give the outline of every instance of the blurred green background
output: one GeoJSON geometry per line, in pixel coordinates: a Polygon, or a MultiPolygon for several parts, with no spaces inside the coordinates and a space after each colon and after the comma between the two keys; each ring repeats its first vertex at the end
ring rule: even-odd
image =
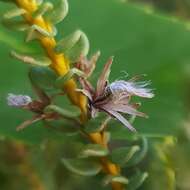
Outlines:
{"type": "MultiPolygon", "coordinates": [[[[190,103],[190,22],[190,0],[133,0],[127,1],[123,0],[96,0],[92,1],[86,0],[69,0],[70,8],[69,16],[62,23],[58,25],[58,32],[57,40],[77,29],[82,29],[89,36],[91,47],[91,54],[98,50],[102,53],[99,61],[94,79],[96,79],[101,70],[102,66],[108,57],[114,55],[114,62],[111,74],[111,82],[121,77],[125,77],[124,70],[128,73],[130,77],[139,74],[147,74],[146,80],[152,80],[151,86],[154,90],[156,97],[149,101],[143,101],[141,110],[149,115],[149,119],[144,119],[138,118],[134,124],[140,134],[150,137],[150,149],[146,159],[143,168],[149,171],[149,177],[145,184],[138,189],[155,189],[168,190],[172,189],[189,190],[190,186],[188,181],[190,174],[188,162],[190,146],[189,143],[189,119],[188,119],[190,103]],[[177,142],[171,136],[179,137],[177,142]]],[[[86,179],[70,174],[59,163],[59,159],[61,155],[61,145],[67,141],[67,137],[64,136],[45,128],[40,124],[34,125],[19,133],[15,131],[15,127],[25,119],[30,118],[30,114],[8,107],[6,101],[6,97],[8,93],[28,94],[33,96],[27,76],[27,66],[11,58],[9,55],[10,50],[14,49],[26,52],[38,51],[38,45],[34,42],[25,45],[24,41],[23,34],[5,29],[1,24],[0,27],[0,119],[1,123],[0,128],[0,189],[4,190],[31,189],[37,190],[45,189],[49,190],[76,189],[106,189],[105,187],[101,187],[98,181],[101,176],[95,179],[91,178],[86,179]]],[[[120,126],[112,126],[114,132],[113,139],[125,139],[131,134],[128,130],[120,126]]],[[[1,15],[12,6],[0,2],[0,13],[1,15]]]]}

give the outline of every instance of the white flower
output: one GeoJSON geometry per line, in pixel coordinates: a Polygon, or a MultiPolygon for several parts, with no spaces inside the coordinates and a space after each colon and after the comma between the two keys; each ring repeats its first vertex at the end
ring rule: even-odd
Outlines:
{"type": "Polygon", "coordinates": [[[10,93],[9,93],[7,97],[7,102],[9,106],[18,107],[22,107],[27,105],[32,102],[32,101],[31,97],[30,97],[26,95],[17,95],[10,93]]]}
{"type": "Polygon", "coordinates": [[[122,93],[127,95],[133,95],[145,98],[150,98],[154,97],[154,95],[151,91],[151,89],[145,88],[147,86],[151,83],[149,82],[138,82],[130,81],[118,80],[120,81],[116,81],[107,86],[107,88],[109,88],[112,94],[115,96],[122,94],[122,93]]]}
{"type": "Polygon", "coordinates": [[[80,82],[83,88],[81,92],[88,97],[89,101],[90,112],[92,117],[95,117],[97,112],[103,111],[107,113],[118,120],[129,129],[132,131],[136,131],[127,119],[125,119],[122,113],[127,114],[134,116],[147,117],[144,113],[137,111],[137,108],[141,105],[137,103],[130,103],[131,96],[136,96],[146,98],[152,98],[154,95],[150,89],[146,88],[151,82],[137,82],[138,76],[131,79],[127,81],[122,80],[116,81],[108,85],[108,80],[111,69],[112,61],[111,57],[105,65],[101,74],[97,82],[96,90],[86,79],[82,78],[81,77],[80,82]]]}

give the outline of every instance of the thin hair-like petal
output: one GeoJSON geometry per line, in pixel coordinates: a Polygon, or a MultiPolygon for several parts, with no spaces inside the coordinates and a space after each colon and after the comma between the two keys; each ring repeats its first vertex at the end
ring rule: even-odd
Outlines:
{"type": "Polygon", "coordinates": [[[137,111],[136,109],[129,105],[117,104],[108,104],[103,107],[106,107],[108,109],[118,112],[126,113],[132,115],[143,117],[147,117],[148,116],[144,113],[137,111]]]}
{"type": "Polygon", "coordinates": [[[119,120],[120,122],[130,130],[134,132],[136,132],[136,130],[123,116],[119,113],[115,111],[104,108],[104,110],[112,116],[119,120]]]}
{"type": "Polygon", "coordinates": [[[93,55],[89,61],[89,64],[87,68],[86,69],[86,73],[87,77],[91,76],[91,75],[93,72],[96,66],[96,63],[98,59],[100,56],[100,51],[97,52],[93,55]]]}
{"type": "Polygon", "coordinates": [[[113,95],[117,96],[122,93],[125,93],[129,95],[135,95],[141,97],[147,98],[151,98],[155,95],[151,92],[151,89],[145,88],[148,84],[149,86],[149,82],[131,82],[120,80],[121,81],[116,81],[110,84],[109,87],[113,95]]]}
{"type": "Polygon", "coordinates": [[[99,78],[97,83],[96,96],[99,96],[103,94],[104,90],[110,74],[111,70],[111,66],[113,61],[113,57],[111,57],[105,65],[103,70],[99,78]]]}
{"type": "Polygon", "coordinates": [[[87,92],[88,90],[90,94],[94,94],[95,92],[94,88],[93,87],[89,81],[81,77],[80,79],[79,77],[79,81],[83,89],[87,90],[87,92]]]}

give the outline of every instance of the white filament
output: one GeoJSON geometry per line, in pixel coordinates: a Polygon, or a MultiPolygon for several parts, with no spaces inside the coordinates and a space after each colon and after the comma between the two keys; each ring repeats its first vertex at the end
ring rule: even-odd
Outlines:
{"type": "Polygon", "coordinates": [[[151,89],[145,88],[146,86],[150,84],[150,82],[129,82],[122,80],[118,80],[120,81],[116,81],[110,84],[108,87],[113,95],[116,96],[118,96],[122,94],[123,93],[125,93],[129,95],[135,95],[140,97],[151,98],[155,95],[151,92],[151,89]]]}

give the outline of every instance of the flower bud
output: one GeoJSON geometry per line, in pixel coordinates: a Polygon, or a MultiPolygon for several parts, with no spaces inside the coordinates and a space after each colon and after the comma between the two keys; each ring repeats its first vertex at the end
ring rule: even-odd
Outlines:
{"type": "Polygon", "coordinates": [[[62,21],[67,15],[69,10],[69,6],[67,0],[59,0],[59,2],[51,12],[47,12],[46,16],[45,14],[45,19],[50,22],[54,24],[56,24],[62,21]]]}
{"type": "Polygon", "coordinates": [[[9,92],[7,99],[7,103],[9,106],[18,107],[22,107],[27,105],[32,102],[32,101],[31,97],[30,97],[26,95],[17,95],[10,93],[9,92]]]}

